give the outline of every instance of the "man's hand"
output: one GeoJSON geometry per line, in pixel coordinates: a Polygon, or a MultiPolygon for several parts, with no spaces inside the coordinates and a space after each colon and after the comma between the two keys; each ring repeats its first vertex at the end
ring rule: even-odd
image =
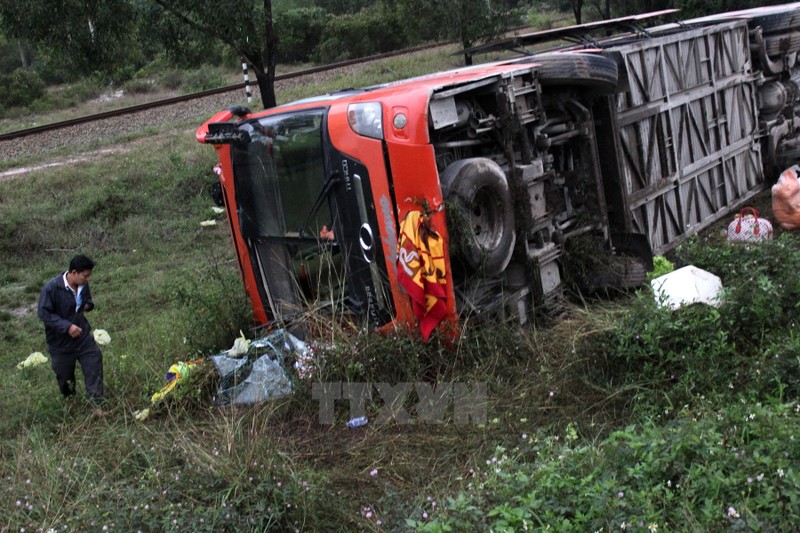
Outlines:
{"type": "Polygon", "coordinates": [[[79,337],[82,333],[82,328],[81,328],[74,324],[72,324],[69,329],[68,333],[71,337],[75,338],[79,337]]]}

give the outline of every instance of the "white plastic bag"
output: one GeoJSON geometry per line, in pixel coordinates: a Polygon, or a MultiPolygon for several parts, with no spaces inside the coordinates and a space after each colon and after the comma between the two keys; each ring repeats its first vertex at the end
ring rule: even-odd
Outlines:
{"type": "Polygon", "coordinates": [[[711,273],[690,265],[651,280],[651,286],[657,302],[662,306],[666,306],[673,310],[683,306],[695,303],[704,303],[715,307],[720,305],[720,295],[722,284],[719,277],[711,273]]]}

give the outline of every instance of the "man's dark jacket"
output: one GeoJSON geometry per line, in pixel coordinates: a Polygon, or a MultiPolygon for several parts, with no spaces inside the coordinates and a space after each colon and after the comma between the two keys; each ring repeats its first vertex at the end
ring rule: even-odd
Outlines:
{"type": "Polygon", "coordinates": [[[88,284],[84,285],[81,293],[82,301],[81,307],[76,312],[76,302],[75,297],[71,290],[65,286],[63,273],[48,281],[43,288],[40,295],[38,306],[38,316],[44,322],[46,341],[51,355],[76,355],[95,342],[90,332],[90,326],[84,314],[94,308],[90,290],[88,284]],[[73,338],[67,333],[72,323],[82,329],[81,337],[73,338]]]}

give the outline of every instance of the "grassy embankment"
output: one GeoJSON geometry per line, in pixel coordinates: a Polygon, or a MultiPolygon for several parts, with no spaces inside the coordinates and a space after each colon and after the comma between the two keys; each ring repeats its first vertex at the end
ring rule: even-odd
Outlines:
{"type": "MultiPolygon", "coordinates": [[[[214,218],[207,190],[212,180],[213,150],[193,142],[193,130],[205,117],[139,138],[116,139],[126,150],[74,165],[44,169],[0,182],[0,249],[4,257],[0,285],[0,361],[4,370],[0,396],[4,412],[0,426],[0,530],[136,531],[399,530],[410,527],[434,531],[519,530],[549,526],[554,530],[639,529],[720,531],[765,528],[785,530],[799,521],[797,415],[798,341],[793,316],[797,299],[798,241],[788,234],[769,246],[732,249],[714,238],[682,248],[682,257],[719,274],[729,289],[727,304],[718,310],[700,306],[672,313],[656,309],[647,293],[572,307],[566,317],[550,327],[519,330],[499,324],[468,326],[458,345],[449,347],[435,340],[427,346],[404,334],[358,337],[334,324],[320,325],[328,348],[318,359],[316,380],[366,382],[482,382],[487,386],[487,421],[483,424],[455,425],[450,411],[443,424],[370,424],[358,430],[346,429],[347,405],[337,405],[335,425],[320,424],[310,382],[301,382],[291,397],[244,410],[211,409],[207,381],[197,381],[183,400],[166,403],[145,423],[132,417],[164,383],[163,375],[171,363],[227,348],[249,321],[226,226],[200,227],[201,220],[214,218]],[[82,401],[62,402],[48,365],[18,370],[14,366],[33,351],[46,351],[35,309],[39,288],[76,252],[90,253],[98,264],[92,283],[97,309],[89,315],[94,327],[109,330],[113,342],[104,349],[110,417],[94,420],[82,401]]],[[[434,63],[394,61],[324,88],[307,87],[308,94],[434,71],[455,59],[439,56],[434,63]]]]}

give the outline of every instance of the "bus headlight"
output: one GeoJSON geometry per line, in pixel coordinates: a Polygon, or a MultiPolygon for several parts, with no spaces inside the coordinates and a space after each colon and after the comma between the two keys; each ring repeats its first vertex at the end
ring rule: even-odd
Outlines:
{"type": "Polygon", "coordinates": [[[382,108],[380,103],[374,102],[369,102],[365,103],[349,104],[347,113],[348,121],[353,131],[360,135],[377,139],[383,139],[382,114],[382,108]]]}

